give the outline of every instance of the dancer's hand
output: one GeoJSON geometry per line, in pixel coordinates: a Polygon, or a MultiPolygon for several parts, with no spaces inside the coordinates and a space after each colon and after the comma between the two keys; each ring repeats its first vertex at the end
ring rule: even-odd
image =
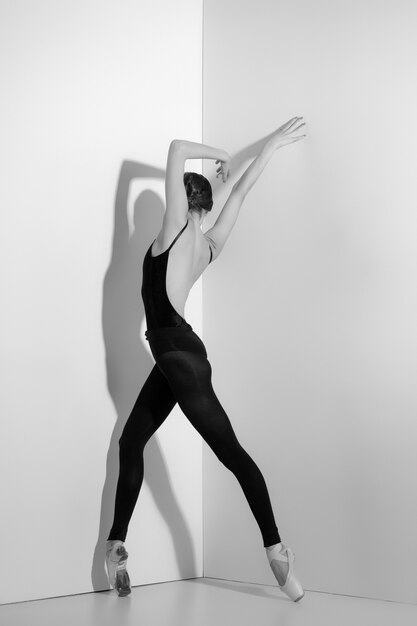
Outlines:
{"type": "Polygon", "coordinates": [[[303,118],[301,117],[294,117],[277,129],[273,134],[270,141],[274,148],[277,149],[283,146],[293,142],[297,141],[306,137],[306,134],[298,135],[293,134],[303,126],[305,126],[305,122],[299,123],[303,118]]]}
{"type": "Polygon", "coordinates": [[[230,172],[230,163],[231,157],[226,152],[226,155],[224,159],[220,159],[215,161],[215,164],[220,163],[219,167],[216,169],[217,175],[216,173],[216,178],[220,175],[222,175],[222,178],[223,182],[226,182],[229,176],[230,172]]]}

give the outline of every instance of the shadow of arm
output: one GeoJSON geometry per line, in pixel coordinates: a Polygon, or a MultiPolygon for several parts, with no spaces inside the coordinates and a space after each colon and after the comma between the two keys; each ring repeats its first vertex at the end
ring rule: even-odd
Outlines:
{"type": "Polygon", "coordinates": [[[129,238],[129,228],[127,211],[128,197],[131,182],[136,179],[145,178],[165,178],[165,170],[161,168],[156,167],[140,162],[126,160],[123,161],[120,169],[114,204],[114,224],[112,254],[112,259],[117,252],[123,251],[127,246],[129,238]]]}

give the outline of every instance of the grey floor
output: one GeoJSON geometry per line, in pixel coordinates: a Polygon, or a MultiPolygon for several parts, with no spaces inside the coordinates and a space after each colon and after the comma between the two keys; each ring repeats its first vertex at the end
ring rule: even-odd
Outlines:
{"type": "Polygon", "coordinates": [[[7,626],[69,626],[246,626],[353,626],[417,626],[417,605],[405,604],[307,591],[304,598],[297,603],[293,603],[282,594],[277,587],[237,582],[211,578],[196,578],[187,580],[133,587],[131,595],[120,599],[114,590],[4,605],[0,605],[0,624],[7,626]]]}

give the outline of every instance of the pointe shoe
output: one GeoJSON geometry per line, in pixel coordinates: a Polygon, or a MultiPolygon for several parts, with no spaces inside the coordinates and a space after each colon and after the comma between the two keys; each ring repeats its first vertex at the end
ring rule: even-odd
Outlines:
{"type": "Polygon", "coordinates": [[[271,569],[273,570],[274,574],[278,581],[279,570],[273,561],[279,560],[288,563],[289,568],[285,584],[283,585],[278,584],[279,588],[292,600],[296,602],[300,600],[305,596],[304,591],[301,585],[294,575],[294,571],[293,564],[295,559],[295,555],[290,548],[284,546],[287,555],[281,553],[277,554],[270,562],[271,569]]]}
{"type": "Polygon", "coordinates": [[[116,541],[111,547],[106,550],[106,563],[109,582],[112,587],[115,588],[119,596],[125,596],[131,593],[130,582],[129,576],[126,569],[126,563],[128,556],[127,552],[122,541],[116,541]]]}

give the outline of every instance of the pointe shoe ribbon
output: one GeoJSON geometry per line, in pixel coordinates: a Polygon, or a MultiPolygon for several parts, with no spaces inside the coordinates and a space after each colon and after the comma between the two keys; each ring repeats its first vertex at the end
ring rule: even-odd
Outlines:
{"type": "Polygon", "coordinates": [[[123,542],[120,541],[115,543],[106,550],[106,556],[110,561],[119,563],[122,555],[124,556],[124,561],[128,555],[125,550],[123,542]]]}
{"type": "Polygon", "coordinates": [[[270,563],[275,575],[273,562],[275,559],[288,563],[289,569],[285,584],[283,585],[278,584],[279,588],[292,600],[296,602],[300,600],[304,595],[304,591],[301,585],[295,576],[293,566],[295,555],[292,551],[291,548],[285,547],[286,557],[285,554],[280,553],[274,556],[270,563]]]}
{"type": "Polygon", "coordinates": [[[126,562],[128,557],[128,553],[125,548],[124,544],[121,541],[114,544],[106,550],[106,562],[109,581],[110,585],[116,589],[119,596],[125,596],[131,593],[130,582],[129,576],[126,570],[126,562]]]}

